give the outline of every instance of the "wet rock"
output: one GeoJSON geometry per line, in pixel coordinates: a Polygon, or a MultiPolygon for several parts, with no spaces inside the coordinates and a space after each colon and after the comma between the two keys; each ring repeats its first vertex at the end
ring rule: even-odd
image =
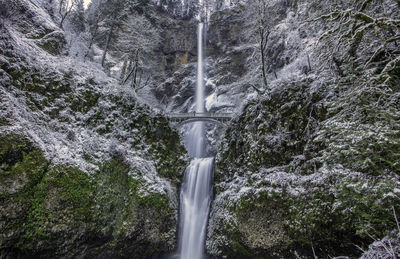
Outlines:
{"type": "Polygon", "coordinates": [[[40,256],[40,258],[68,257],[93,258],[128,258],[133,254],[138,258],[147,258],[171,252],[175,246],[175,234],[177,203],[177,197],[173,197],[174,201],[168,195],[152,192],[145,194],[140,192],[142,181],[132,176],[134,169],[118,158],[103,163],[99,170],[89,175],[76,168],[64,165],[51,165],[40,150],[23,136],[12,134],[10,135],[0,135],[1,142],[0,157],[1,166],[0,173],[0,241],[1,247],[0,252],[3,258],[10,258],[32,256],[40,256]]]}

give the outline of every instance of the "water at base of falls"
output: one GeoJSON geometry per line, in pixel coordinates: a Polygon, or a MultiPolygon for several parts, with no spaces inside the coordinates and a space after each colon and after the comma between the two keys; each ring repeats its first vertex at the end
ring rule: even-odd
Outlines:
{"type": "Polygon", "coordinates": [[[185,173],[185,178],[180,197],[181,205],[181,225],[180,236],[181,240],[180,247],[180,255],[181,259],[202,259],[204,252],[204,244],[209,210],[212,197],[212,188],[211,184],[212,180],[213,164],[213,158],[194,158],[185,173]]]}

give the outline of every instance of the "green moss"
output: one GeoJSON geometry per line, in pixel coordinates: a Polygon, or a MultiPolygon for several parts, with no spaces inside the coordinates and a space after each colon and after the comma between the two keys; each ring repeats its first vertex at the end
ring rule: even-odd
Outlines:
{"type": "Polygon", "coordinates": [[[29,251],[38,245],[39,242],[43,242],[48,245],[51,241],[51,235],[45,225],[47,223],[51,220],[51,215],[50,211],[46,207],[46,200],[48,197],[48,192],[45,183],[40,183],[29,190],[29,194],[23,197],[29,199],[30,206],[25,219],[22,231],[22,235],[17,245],[21,250],[25,250],[29,251]]]}
{"type": "MultiPolygon", "coordinates": [[[[350,124],[346,127],[341,127],[342,124],[332,125],[326,126],[326,131],[329,138],[323,139],[330,148],[325,154],[325,159],[328,164],[333,165],[339,163],[353,170],[362,172],[368,175],[373,176],[383,175],[387,172],[395,172],[400,175],[400,136],[396,127],[397,121],[392,119],[387,122],[392,127],[382,127],[382,124],[378,122],[374,125],[374,129],[371,129],[371,125],[365,124],[360,124],[355,122],[350,124]]],[[[383,116],[378,117],[383,118],[383,116]]]]}
{"type": "MultiPolygon", "coordinates": [[[[121,247],[127,237],[133,231],[137,229],[143,229],[143,223],[150,229],[142,231],[157,231],[160,235],[164,233],[163,231],[169,231],[168,224],[163,226],[158,226],[158,224],[164,224],[171,220],[172,211],[169,206],[169,198],[165,195],[151,192],[142,193],[145,189],[143,181],[138,178],[132,170],[123,160],[117,159],[112,159],[101,167],[98,173],[94,174],[94,180],[96,184],[95,201],[96,228],[101,229],[103,235],[111,236],[113,237],[107,245],[107,249],[111,249],[115,251],[122,249],[129,252],[129,249],[121,247]]],[[[158,245],[154,245],[153,249],[162,249],[155,247],[158,245]]],[[[139,253],[148,253],[143,251],[139,253]]],[[[144,239],[143,242],[148,242],[144,239]]]]}
{"type": "Polygon", "coordinates": [[[138,195],[138,201],[139,205],[154,209],[160,213],[164,215],[168,215],[170,212],[169,200],[167,196],[159,193],[149,193],[142,197],[138,195]]]}
{"type": "Polygon", "coordinates": [[[115,237],[118,233],[117,227],[122,224],[125,208],[129,199],[129,174],[130,167],[121,160],[114,159],[102,165],[100,169],[94,176],[94,181],[96,188],[94,194],[95,200],[95,211],[96,223],[102,231],[104,235],[110,235],[115,237]]]}
{"type": "Polygon", "coordinates": [[[240,232],[237,230],[235,232],[234,228],[231,235],[230,233],[230,239],[232,243],[232,247],[233,251],[228,253],[233,253],[236,259],[237,258],[250,258],[255,256],[243,243],[243,242],[241,239],[242,236],[240,232]]]}
{"type": "Polygon", "coordinates": [[[1,202],[2,206],[12,207],[14,203],[18,204],[17,213],[21,213],[20,218],[10,217],[6,217],[8,222],[7,227],[2,230],[11,233],[17,231],[21,231],[21,236],[17,245],[22,249],[26,249],[32,246],[38,240],[48,240],[49,236],[45,229],[44,224],[48,221],[49,215],[44,203],[47,196],[46,186],[41,182],[47,171],[49,163],[44,156],[41,150],[37,149],[33,144],[24,137],[16,134],[7,134],[5,135],[0,135],[0,159],[1,163],[0,176],[0,183],[6,191],[1,194],[1,202]]]}
{"type": "Polygon", "coordinates": [[[1,216],[5,223],[0,230],[9,237],[2,246],[17,251],[23,254],[47,256],[51,256],[57,253],[65,253],[59,249],[71,251],[83,243],[93,247],[97,254],[119,255],[126,258],[127,254],[140,254],[144,256],[173,248],[166,245],[175,237],[169,231],[175,227],[174,212],[170,208],[169,197],[164,194],[146,192],[145,184],[133,169],[121,159],[113,159],[101,165],[99,170],[91,175],[87,174],[76,168],[65,165],[54,165],[50,166],[43,153],[24,137],[14,134],[2,135],[0,137],[0,159],[1,163],[0,172],[0,183],[3,189],[8,190],[0,195],[0,206],[6,208],[1,216]],[[160,235],[157,239],[153,241],[153,235],[160,235]]]}
{"type": "Polygon", "coordinates": [[[3,170],[9,170],[17,162],[22,160],[24,154],[31,152],[33,148],[32,144],[24,137],[16,134],[0,134],[0,141],[1,144],[0,149],[0,162],[2,165],[3,170]]]}
{"type": "Polygon", "coordinates": [[[85,173],[74,167],[60,166],[56,166],[50,170],[44,183],[51,189],[57,190],[57,198],[61,207],[66,208],[74,215],[74,221],[81,221],[90,222],[92,221],[93,193],[93,188],[89,176],[85,173]]]}
{"type": "Polygon", "coordinates": [[[70,96],[72,97],[70,101],[71,103],[70,107],[73,111],[78,112],[86,113],[91,109],[96,106],[97,103],[100,97],[100,94],[95,92],[94,91],[90,89],[86,89],[86,90],[82,92],[80,96],[70,96]]]}
{"type": "Polygon", "coordinates": [[[53,55],[55,55],[59,54],[60,50],[59,49],[60,46],[59,45],[56,41],[48,40],[47,41],[40,43],[39,46],[49,53],[53,55]]]}
{"type": "Polygon", "coordinates": [[[284,249],[288,251],[292,248],[307,250],[311,246],[317,247],[327,254],[343,254],[356,256],[360,253],[352,244],[356,244],[361,247],[367,247],[371,241],[371,235],[378,239],[389,234],[392,230],[397,228],[392,208],[394,208],[397,215],[400,214],[400,208],[397,197],[386,195],[398,187],[398,182],[383,178],[371,178],[362,180],[352,177],[340,179],[344,176],[332,176],[330,180],[319,184],[304,185],[307,190],[304,194],[295,196],[286,192],[284,186],[262,186],[268,189],[273,188],[274,190],[260,192],[256,196],[252,195],[242,196],[235,206],[230,207],[230,212],[237,219],[233,225],[227,223],[225,227],[226,234],[230,243],[229,249],[233,249],[234,254],[241,254],[243,258],[249,258],[246,253],[251,253],[253,257],[258,256],[285,255],[284,249]],[[259,247],[250,246],[258,243],[259,247]],[[274,233],[270,238],[269,233],[274,233]]]}
{"type": "MultiPolygon", "coordinates": [[[[92,188],[89,181],[89,177],[83,172],[75,168],[63,166],[57,166],[48,170],[39,183],[28,188],[24,192],[19,194],[19,198],[24,200],[28,203],[27,212],[23,227],[23,233],[17,246],[21,249],[28,251],[36,249],[44,244],[50,249],[56,249],[55,244],[59,237],[52,231],[52,226],[58,225],[67,224],[69,229],[81,228],[83,224],[87,224],[92,222],[93,203],[92,188]],[[65,219],[71,219],[67,223],[65,219]]],[[[73,234],[67,232],[63,234],[67,236],[73,234]]]]}
{"type": "MultiPolygon", "coordinates": [[[[227,143],[222,143],[221,151],[216,167],[223,168],[224,175],[215,174],[215,178],[218,182],[220,177],[226,177],[232,172],[238,171],[235,168],[243,168],[242,172],[248,170],[255,172],[261,168],[267,168],[287,165],[293,162],[294,157],[305,154],[314,155],[324,146],[313,145],[310,137],[318,127],[319,121],[325,120],[326,114],[324,106],[320,104],[322,97],[317,94],[310,95],[306,92],[309,87],[308,82],[301,82],[299,83],[292,83],[282,87],[281,92],[276,94],[270,98],[266,98],[261,101],[248,103],[245,108],[243,113],[230,129],[228,129],[225,134],[227,143]],[[312,98],[313,102],[309,102],[312,98]]],[[[310,174],[305,167],[301,172],[303,174],[310,174]]],[[[304,163],[300,161],[300,167],[304,163]]]]}
{"type": "Polygon", "coordinates": [[[186,153],[185,149],[177,132],[173,131],[170,127],[167,120],[163,117],[149,118],[145,116],[140,120],[145,123],[145,140],[146,144],[151,145],[150,153],[154,161],[156,161],[156,167],[158,174],[162,177],[170,179],[177,185],[181,182],[182,175],[186,166],[186,161],[182,159],[182,155],[186,153]]]}
{"type": "Polygon", "coordinates": [[[41,151],[33,146],[25,137],[15,134],[7,134],[3,135],[0,135],[0,183],[5,186],[8,192],[2,193],[3,198],[22,190],[25,192],[29,192],[31,188],[40,182],[49,164],[41,151]],[[13,183],[17,183],[15,187],[9,187],[13,183]]]}
{"type": "Polygon", "coordinates": [[[9,126],[10,125],[7,119],[2,117],[0,117],[0,126],[9,126]]]}
{"type": "MultiPolygon", "coordinates": [[[[131,168],[122,161],[117,159],[113,159],[102,166],[99,172],[95,177],[98,182],[99,186],[107,186],[112,188],[112,191],[104,188],[98,188],[96,196],[99,202],[103,203],[103,207],[118,208],[124,207],[127,202],[132,204],[130,206],[143,206],[167,214],[170,210],[168,196],[161,194],[152,192],[144,194],[139,193],[141,186],[145,183],[135,177],[129,175],[131,168]]],[[[123,214],[118,216],[123,217],[123,214]]]]}
{"type": "Polygon", "coordinates": [[[346,229],[351,226],[360,237],[368,239],[372,235],[378,237],[382,237],[388,234],[393,229],[397,227],[392,209],[395,209],[397,215],[400,214],[400,206],[396,197],[386,195],[387,193],[391,193],[394,189],[399,187],[397,183],[391,180],[369,179],[365,181],[361,181],[358,179],[353,179],[355,180],[343,182],[338,188],[337,199],[341,201],[336,209],[340,211],[343,217],[341,229],[346,229]]]}

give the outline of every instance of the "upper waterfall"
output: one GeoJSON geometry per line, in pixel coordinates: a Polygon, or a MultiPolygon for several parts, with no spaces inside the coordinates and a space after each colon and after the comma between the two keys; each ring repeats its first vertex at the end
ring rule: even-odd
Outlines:
{"type": "MultiPolygon", "coordinates": [[[[201,21],[198,25],[197,33],[198,43],[198,48],[197,52],[198,56],[197,67],[197,81],[195,95],[196,106],[195,107],[196,112],[201,113],[205,112],[204,74],[203,69],[203,45],[204,25],[201,21]]],[[[195,157],[205,157],[205,145],[206,140],[205,133],[204,122],[196,122],[192,126],[188,135],[187,144],[188,151],[190,156],[195,157]]]]}
{"type": "Polygon", "coordinates": [[[204,25],[201,21],[198,26],[198,32],[197,36],[198,40],[197,39],[198,45],[198,51],[197,72],[197,78],[196,97],[196,112],[200,112],[201,113],[205,111],[204,96],[204,83],[203,62],[203,31],[204,25]]]}

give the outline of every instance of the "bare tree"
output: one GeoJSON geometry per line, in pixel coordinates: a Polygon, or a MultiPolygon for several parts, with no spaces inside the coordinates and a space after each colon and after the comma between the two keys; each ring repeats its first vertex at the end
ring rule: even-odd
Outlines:
{"type": "Polygon", "coordinates": [[[127,0],[105,0],[101,6],[104,11],[105,19],[104,18],[105,27],[107,27],[106,39],[103,51],[103,55],[102,57],[101,64],[104,68],[107,53],[110,47],[111,40],[116,37],[117,32],[121,27],[125,18],[127,15],[127,9],[126,11],[127,4],[127,0]]]}
{"type": "Polygon", "coordinates": [[[330,27],[320,38],[318,43],[323,43],[323,51],[321,51],[321,59],[329,61],[332,60],[339,74],[344,74],[340,66],[346,61],[353,60],[354,65],[361,66],[365,69],[372,65],[382,68],[377,70],[378,74],[373,80],[386,84],[393,78],[393,69],[400,66],[400,54],[398,50],[400,42],[400,16],[398,11],[396,11],[396,3],[398,6],[398,1],[391,1],[395,11],[391,13],[383,13],[378,11],[380,4],[375,0],[357,0],[345,6],[334,3],[328,12],[310,21],[325,21],[330,27]]]}
{"type": "Polygon", "coordinates": [[[252,43],[256,46],[255,48],[250,62],[254,62],[251,60],[257,60],[257,63],[251,66],[256,66],[256,69],[260,72],[258,72],[262,79],[262,84],[257,83],[258,87],[254,83],[249,85],[257,91],[257,92],[261,93],[268,87],[267,72],[268,70],[266,56],[269,37],[273,26],[270,16],[271,10],[271,1],[267,0],[254,0],[248,2],[245,9],[244,20],[246,28],[244,37],[246,41],[250,41],[252,43]]]}
{"type": "Polygon", "coordinates": [[[79,0],[59,0],[59,9],[58,11],[61,18],[60,22],[59,27],[63,29],[63,25],[67,17],[79,3],[79,0]]]}
{"type": "Polygon", "coordinates": [[[103,1],[105,0],[93,0],[90,5],[86,13],[86,21],[88,25],[89,34],[89,38],[88,49],[84,57],[87,58],[92,48],[96,38],[99,36],[100,26],[106,17],[105,13],[102,9],[103,1]]]}
{"type": "Polygon", "coordinates": [[[104,68],[106,56],[110,45],[111,39],[112,38],[114,33],[115,23],[112,23],[108,31],[105,44],[101,61],[101,64],[104,68]]]}
{"type": "Polygon", "coordinates": [[[126,53],[123,56],[125,64],[121,72],[121,83],[126,84],[130,79],[133,88],[137,90],[145,85],[141,85],[145,70],[147,69],[146,64],[149,64],[151,58],[151,54],[160,42],[160,38],[159,31],[152,25],[148,19],[141,15],[130,15],[122,26],[118,43],[118,48],[122,53],[126,53]]]}

